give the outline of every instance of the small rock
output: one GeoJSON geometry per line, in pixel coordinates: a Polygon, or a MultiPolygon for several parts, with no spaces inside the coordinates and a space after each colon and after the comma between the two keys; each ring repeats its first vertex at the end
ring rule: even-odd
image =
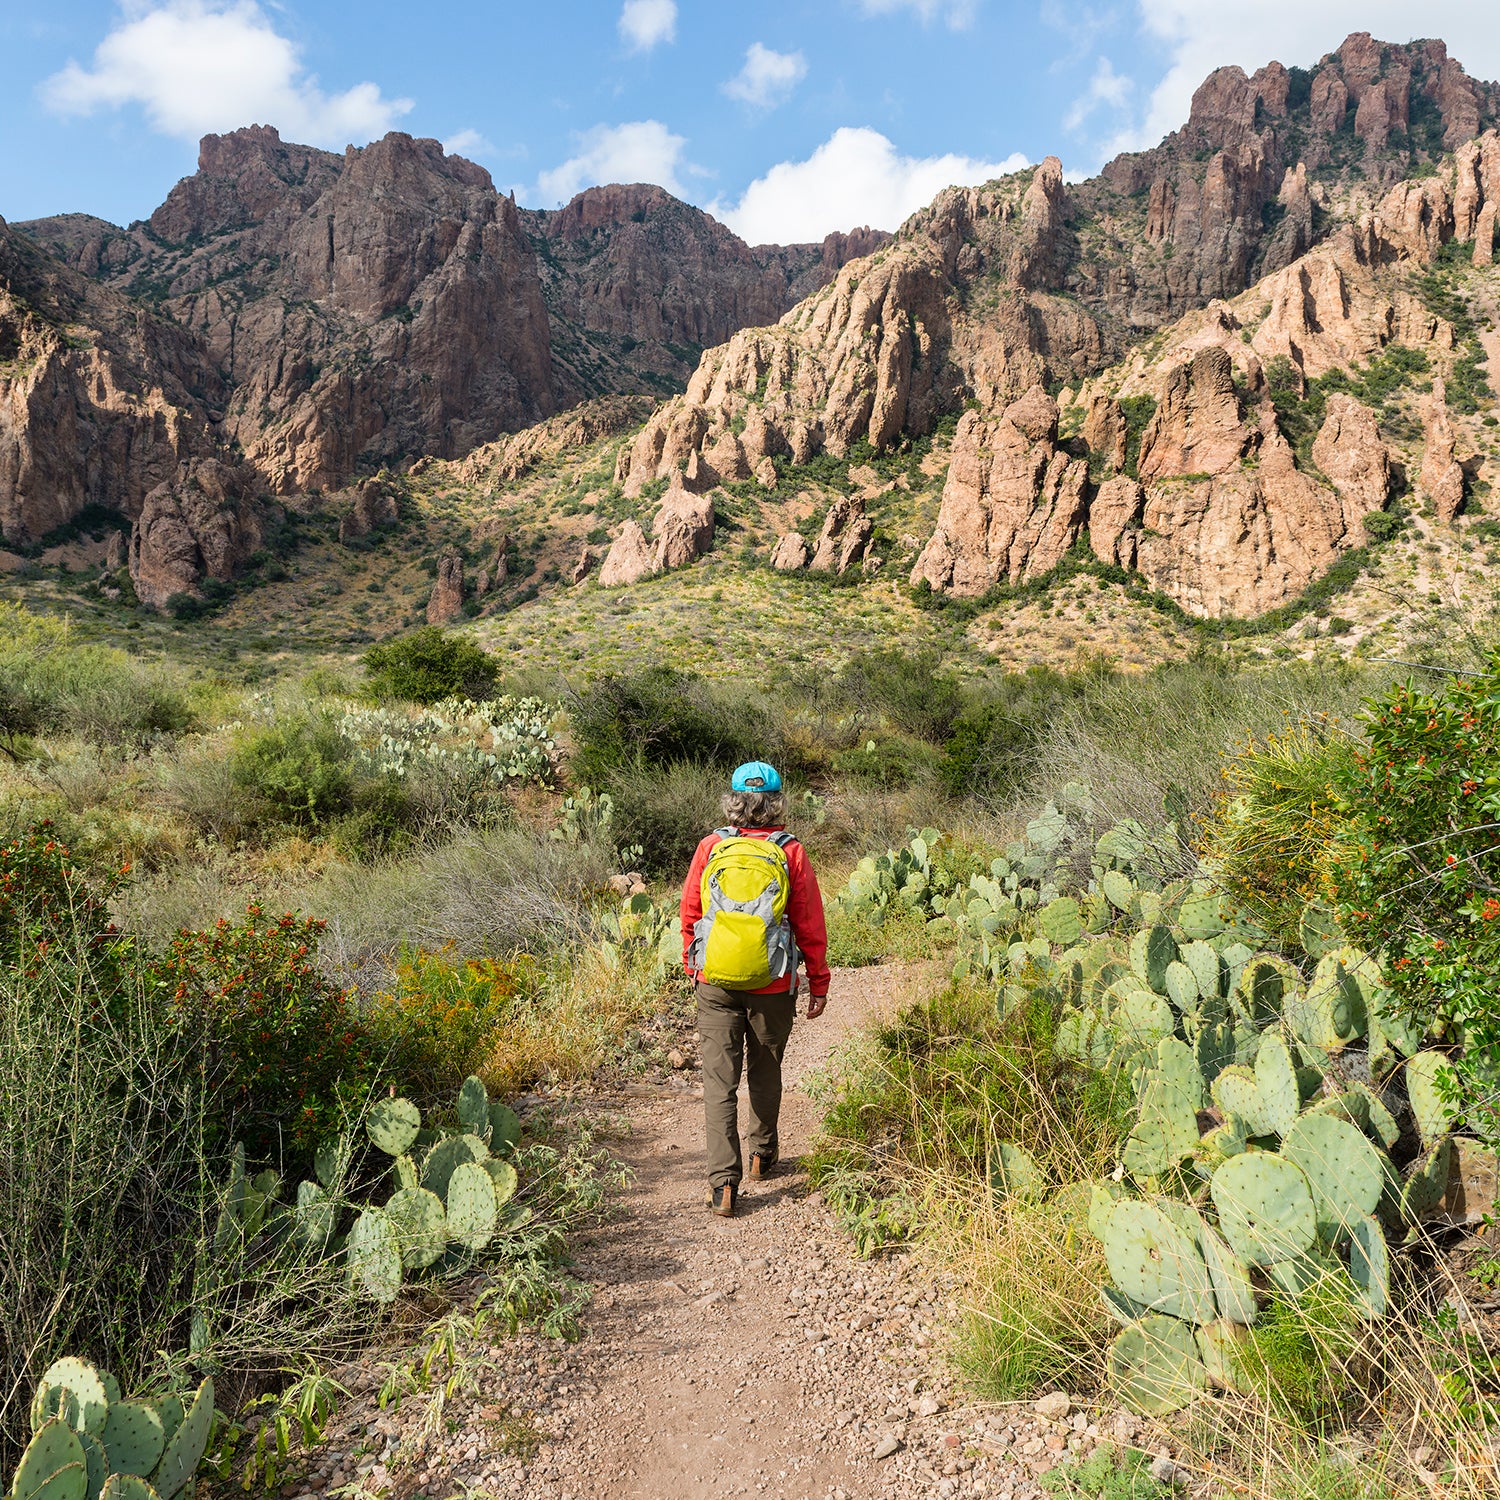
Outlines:
{"type": "Polygon", "coordinates": [[[943,1403],[937,1398],[931,1395],[925,1395],[917,1402],[915,1410],[918,1416],[933,1416],[943,1411],[943,1403]]]}
{"type": "Polygon", "coordinates": [[[962,1443],[961,1436],[957,1433],[951,1432],[943,1435],[943,1446],[953,1449],[958,1449],[962,1443]]]}
{"type": "Polygon", "coordinates": [[[1070,1397],[1062,1391],[1055,1391],[1045,1394],[1034,1403],[1037,1415],[1050,1422],[1061,1422],[1068,1417],[1072,1405],[1070,1397]]]}
{"type": "Polygon", "coordinates": [[[1412,1463],[1419,1467],[1426,1466],[1432,1458],[1434,1450],[1429,1446],[1424,1445],[1415,1449],[1411,1455],[1412,1463]]]}
{"type": "Polygon", "coordinates": [[[902,1441],[893,1433],[886,1433],[878,1441],[873,1451],[873,1457],[877,1460],[883,1460],[893,1455],[902,1449],[903,1445],[902,1441]]]}
{"type": "Polygon", "coordinates": [[[1173,1487],[1185,1486],[1189,1477],[1188,1472],[1163,1454],[1154,1459],[1150,1467],[1151,1476],[1160,1483],[1173,1487]]]}
{"type": "Polygon", "coordinates": [[[673,1048],[668,1052],[667,1061],[674,1070],[681,1070],[687,1066],[687,1059],[680,1050],[673,1048]]]}
{"type": "Polygon", "coordinates": [[[1042,1452],[1045,1446],[1044,1441],[1039,1437],[1033,1437],[1021,1446],[1020,1450],[1023,1455],[1033,1456],[1042,1452]]]}

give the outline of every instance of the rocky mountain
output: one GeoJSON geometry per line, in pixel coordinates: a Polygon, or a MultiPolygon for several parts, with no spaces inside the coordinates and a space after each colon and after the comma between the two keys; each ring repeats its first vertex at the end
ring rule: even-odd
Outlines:
{"type": "Polygon", "coordinates": [[[829,281],[844,264],[879,247],[890,235],[867,229],[830,235],[819,245],[750,247],[710,216],[652,185],[597,186],[581,193],[559,211],[523,211],[522,220],[536,253],[551,329],[555,386],[564,404],[605,394],[680,392],[706,348],[723,342],[742,327],[773,323],[800,300],[829,281]]]}

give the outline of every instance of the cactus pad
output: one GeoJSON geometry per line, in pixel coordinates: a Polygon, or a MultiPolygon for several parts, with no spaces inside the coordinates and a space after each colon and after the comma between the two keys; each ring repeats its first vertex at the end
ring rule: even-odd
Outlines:
{"type": "Polygon", "coordinates": [[[1121,1039],[1153,1049],[1161,1039],[1173,1035],[1177,1019],[1169,1003],[1159,995],[1143,989],[1134,989],[1123,997],[1114,1018],[1121,1039]]]}
{"type": "Polygon", "coordinates": [[[1087,1220],[1089,1231],[1102,1241],[1110,1214],[1123,1193],[1122,1187],[1113,1180],[1094,1180],[1090,1185],[1091,1193],[1087,1220]]]}
{"type": "Polygon", "coordinates": [[[1178,1224],[1154,1206],[1128,1198],[1116,1204],[1108,1217],[1102,1238],[1106,1259],[1113,1281],[1128,1297],[1152,1311],[1200,1322],[1212,1319],[1215,1313],[1214,1297],[1206,1266],[1193,1238],[1178,1224]]]}
{"type": "Polygon", "coordinates": [[[59,1417],[78,1430],[98,1434],[103,1428],[109,1405],[107,1392],[100,1372],[90,1363],[74,1357],[62,1357],[49,1366],[40,1379],[31,1410],[32,1429],[37,1430],[50,1418],[59,1417]]]}
{"type": "Polygon", "coordinates": [[[1254,1289],[1245,1266],[1212,1227],[1204,1222],[1197,1242],[1207,1265],[1220,1319],[1248,1325],[1255,1321],[1257,1307],[1254,1289]]]}
{"type": "Polygon", "coordinates": [[[1195,1110],[1185,1102],[1184,1095],[1157,1072],[1153,1071],[1140,1104],[1138,1116],[1122,1151],[1125,1169],[1138,1179],[1163,1174],[1193,1154],[1199,1139],[1195,1110]]]}
{"type": "Polygon", "coordinates": [[[434,1263],[444,1251],[449,1236],[443,1202],[435,1194],[420,1187],[399,1189],[386,1203],[384,1211],[396,1235],[402,1266],[408,1269],[424,1269],[434,1263]]]}
{"type": "Polygon", "coordinates": [[[1407,1225],[1415,1225],[1432,1216],[1446,1194],[1451,1165],[1452,1139],[1446,1136],[1413,1165],[1408,1174],[1400,1199],[1400,1217],[1407,1225]]]}
{"type": "Polygon", "coordinates": [[[450,1137],[433,1146],[423,1161],[421,1175],[423,1187],[446,1202],[450,1178],[459,1165],[484,1161],[489,1152],[477,1137],[468,1134],[450,1137]]]}
{"type": "Polygon", "coordinates": [[[169,1442],[181,1424],[185,1415],[186,1407],[181,1397],[175,1394],[169,1394],[154,1399],[150,1403],[156,1411],[162,1423],[164,1442],[169,1442]]]}
{"type": "Polygon", "coordinates": [[[115,1473],[108,1478],[101,1493],[100,1500],[161,1500],[156,1489],[146,1480],[136,1475],[115,1473]]]}
{"type": "Polygon", "coordinates": [[[1144,1316],[1149,1310],[1113,1287],[1101,1286],[1100,1291],[1101,1301],[1107,1314],[1123,1326],[1127,1327],[1144,1316]]]}
{"type": "Polygon", "coordinates": [[[192,1478],[208,1446],[215,1412],[213,1382],[210,1376],[204,1380],[185,1409],[183,1420],[167,1443],[155,1475],[155,1487],[162,1500],[171,1500],[192,1478]]]}
{"type": "Polygon", "coordinates": [[[489,1097],[484,1084],[477,1076],[471,1075],[464,1080],[460,1089],[457,1102],[457,1114],[463,1130],[482,1139],[489,1133],[489,1097]]]}
{"type": "Polygon", "coordinates": [[[1225,1068],[1213,1082],[1213,1097],[1224,1113],[1237,1115],[1245,1120],[1250,1134],[1256,1136],[1283,1134],[1296,1119],[1301,1101],[1297,1075],[1284,1039],[1275,1031],[1263,1035],[1258,1049],[1253,1073],[1239,1065],[1225,1068]]]}
{"type": "Polygon", "coordinates": [[[1129,915],[1137,895],[1136,886],[1123,872],[1116,870],[1107,870],[1102,873],[1099,882],[1100,888],[1110,904],[1123,913],[1129,915]]]}
{"type": "Polygon", "coordinates": [[[1199,1357],[1191,1325],[1171,1317],[1151,1313],[1123,1330],[1112,1343],[1108,1363],[1110,1384],[1124,1405],[1143,1415],[1160,1416],[1176,1411],[1198,1397],[1208,1384],[1208,1375],[1199,1357]]]}
{"type": "Polygon", "coordinates": [[[1200,998],[1197,981],[1191,968],[1179,960],[1168,965],[1164,976],[1165,990],[1168,998],[1181,1014],[1196,1011],[1200,998]]]}
{"type": "Polygon", "coordinates": [[[1378,1221],[1371,1215],[1349,1225],[1349,1269],[1368,1317],[1377,1319],[1385,1315],[1389,1304],[1389,1259],[1385,1238],[1378,1221]]]}
{"type": "Polygon", "coordinates": [[[100,1438],[108,1454],[110,1467],[113,1471],[145,1476],[153,1471],[162,1457],[166,1444],[166,1435],[160,1414],[152,1402],[139,1400],[121,1402],[111,1406],[100,1438]]]}
{"type": "Polygon", "coordinates": [[[1159,924],[1142,929],[1132,939],[1130,945],[1130,957],[1133,970],[1147,982],[1152,990],[1159,995],[1166,994],[1166,972],[1169,965],[1179,959],[1177,943],[1168,928],[1159,924]]]}
{"type": "Polygon", "coordinates": [[[1319,1231],[1328,1242],[1335,1243],[1354,1223],[1371,1215],[1380,1201],[1384,1177],[1379,1155],[1355,1125],[1330,1113],[1311,1113],[1301,1116],[1283,1138],[1281,1154],[1301,1169],[1313,1193],[1319,1231]]]}
{"type": "Polygon", "coordinates": [[[1303,908],[1299,925],[1299,936],[1304,951],[1315,960],[1320,960],[1328,953],[1344,944],[1345,938],[1334,913],[1327,907],[1315,902],[1310,902],[1303,908]]]}
{"type": "Polygon", "coordinates": [[[388,1156],[399,1157],[411,1147],[421,1127],[421,1116],[418,1107],[408,1099],[397,1097],[379,1099],[371,1108],[365,1125],[371,1144],[388,1156]]]}
{"type": "Polygon", "coordinates": [[[1041,909],[1038,915],[1038,925],[1042,934],[1051,943],[1065,946],[1077,942],[1084,930],[1077,901],[1068,897],[1062,897],[1051,902],[1041,909]]]}
{"type": "Polygon", "coordinates": [[[448,1234],[450,1239],[472,1251],[483,1249],[494,1236],[497,1220],[497,1204],[493,1184],[483,1166],[476,1162],[465,1162],[454,1168],[449,1181],[446,1201],[448,1234]]]}
{"type": "Polygon", "coordinates": [[[1262,953],[1253,956],[1245,965],[1240,974],[1233,998],[1241,1017],[1252,1025],[1263,1026],[1279,1019],[1288,996],[1296,994],[1297,974],[1291,965],[1277,955],[1262,953]]]}
{"type": "Polygon", "coordinates": [[[293,1211],[294,1234],[298,1243],[308,1250],[321,1252],[332,1236],[336,1221],[337,1205],[320,1184],[309,1179],[299,1183],[295,1207],[293,1211]]]}
{"type": "Polygon", "coordinates": [[[99,1439],[86,1432],[76,1434],[85,1454],[85,1488],[86,1500],[97,1500],[109,1475],[110,1462],[99,1439]]]}
{"type": "Polygon", "coordinates": [[[347,1244],[349,1284],[359,1288],[379,1302],[389,1302],[395,1298],[401,1286],[401,1255],[396,1231],[382,1210],[368,1207],[359,1216],[349,1234],[347,1244]]]}
{"type": "Polygon", "coordinates": [[[46,1419],[40,1424],[24,1452],[14,1476],[9,1494],[12,1500],[33,1500],[40,1495],[46,1500],[84,1500],[87,1483],[86,1455],[78,1435],[66,1421],[56,1417],[46,1419]]]}
{"type": "Polygon", "coordinates": [[[998,1200],[1012,1196],[1025,1199],[1033,1199],[1040,1196],[1045,1186],[1045,1177],[1034,1157],[1022,1147],[1010,1142],[998,1142],[990,1156],[988,1175],[991,1190],[998,1200]]]}
{"type": "Polygon", "coordinates": [[[1223,897],[1218,893],[1210,891],[1188,895],[1183,901],[1178,914],[1178,924],[1188,939],[1192,941],[1206,940],[1223,932],[1226,925],[1223,897]]]}
{"type": "Polygon", "coordinates": [[[1241,1390],[1241,1357],[1248,1335],[1242,1323],[1223,1319],[1195,1328],[1194,1333],[1197,1349],[1211,1383],[1214,1387],[1231,1391],[1241,1390]]]}
{"type": "Polygon", "coordinates": [[[1445,1099],[1442,1085],[1452,1086],[1453,1070],[1448,1058],[1435,1051],[1419,1052],[1408,1060],[1405,1070],[1407,1093],[1424,1148],[1430,1147],[1453,1128],[1456,1116],[1454,1106],[1445,1099]]]}
{"type": "Polygon", "coordinates": [[[503,1103],[495,1102],[490,1107],[489,1115],[490,1127],[490,1150],[498,1155],[507,1155],[519,1144],[522,1132],[520,1119],[513,1110],[503,1103]]]}
{"type": "Polygon", "coordinates": [[[1277,1154],[1255,1151],[1232,1157],[1216,1169],[1209,1185],[1222,1230],[1232,1249],[1246,1266],[1255,1267],[1289,1259],[1308,1251],[1315,1241],[1317,1219],[1311,1188],[1299,1167],[1277,1154]]]}
{"type": "Polygon", "coordinates": [[[314,1158],[314,1168],[317,1179],[330,1192],[337,1190],[347,1172],[352,1153],[352,1142],[347,1135],[341,1134],[326,1139],[317,1145],[314,1158]]]}

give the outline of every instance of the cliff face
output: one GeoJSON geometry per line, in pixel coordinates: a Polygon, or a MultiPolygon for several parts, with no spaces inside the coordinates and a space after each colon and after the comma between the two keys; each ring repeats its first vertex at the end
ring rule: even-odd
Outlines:
{"type": "Polygon", "coordinates": [[[11,545],[34,543],[93,504],[137,517],[148,491],[172,477],[181,461],[213,449],[212,421],[227,393],[217,368],[190,336],[146,309],[66,268],[0,221],[0,532],[11,545]]]}
{"type": "Polygon", "coordinates": [[[564,403],[602,394],[651,390],[665,395],[682,390],[704,348],[726,341],[741,328],[774,323],[804,296],[825,284],[849,260],[879,247],[890,235],[867,229],[829,236],[821,245],[751,247],[708,215],[652,185],[591,187],[558,211],[527,211],[521,216],[536,252],[552,333],[556,384],[564,403]]]}
{"type": "Polygon", "coordinates": [[[31,227],[44,244],[164,312],[197,338],[232,388],[222,427],[277,492],[334,486],[357,469],[424,453],[450,457],[555,410],[547,322],[531,250],[514,205],[497,195],[485,170],[444,152],[437,143],[397,134],[343,156],[287,144],[269,127],[253,127],[202,142],[198,174],[179,183],[148,223],[114,233],[71,219],[31,227]]]}

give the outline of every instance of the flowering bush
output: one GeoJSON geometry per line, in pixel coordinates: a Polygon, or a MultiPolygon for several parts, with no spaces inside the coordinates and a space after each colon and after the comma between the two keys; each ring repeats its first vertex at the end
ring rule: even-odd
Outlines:
{"type": "MultiPolygon", "coordinates": [[[[1348,823],[1331,870],[1343,927],[1352,940],[1380,955],[1394,993],[1419,1020],[1443,1024],[1467,1049],[1462,1069],[1479,1109],[1494,1086],[1483,1084],[1500,1066],[1500,656],[1497,650],[1483,673],[1449,679],[1432,693],[1405,683],[1370,704],[1366,743],[1340,777],[1341,810],[1348,823]]],[[[1500,1118],[1492,1096],[1488,1107],[1500,1118]]]]}
{"type": "Polygon", "coordinates": [[[346,993],[328,982],[316,969],[314,949],[326,924],[289,914],[270,919],[258,905],[251,905],[241,923],[222,920],[206,932],[181,931],[149,975],[165,996],[183,1034],[202,1049],[203,1066],[221,1102],[223,1131],[244,1143],[252,1159],[298,1159],[308,1156],[317,1141],[337,1128],[368,1086],[372,1071],[370,1040],[346,993]]]}
{"type": "Polygon", "coordinates": [[[478,1067],[493,1029],[518,1004],[535,994],[541,978],[537,961],[523,954],[506,959],[462,958],[451,943],[435,951],[404,944],[397,955],[393,987],[374,998],[369,1021],[377,1041],[388,1050],[390,1067],[416,1091],[433,1094],[449,1090],[478,1067]]]}

